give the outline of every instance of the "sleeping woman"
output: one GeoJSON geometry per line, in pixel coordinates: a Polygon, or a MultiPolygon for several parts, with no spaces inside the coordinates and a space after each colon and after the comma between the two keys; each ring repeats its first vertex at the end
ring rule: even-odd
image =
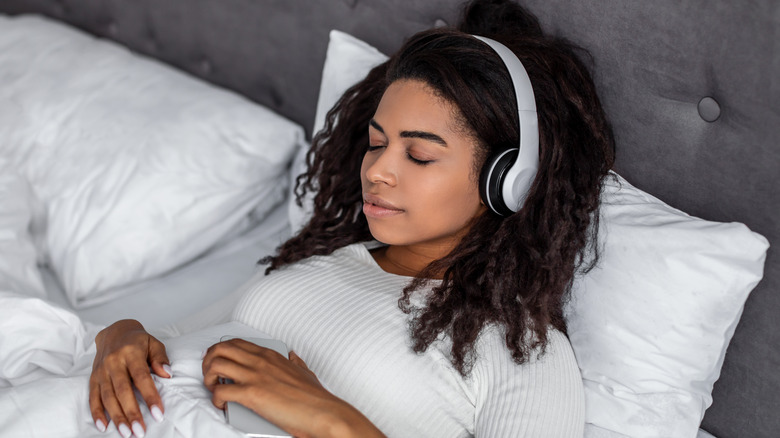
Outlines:
{"type": "MultiPolygon", "coordinates": [[[[306,173],[299,178],[298,195],[316,191],[313,216],[306,226],[268,259],[267,275],[252,283],[232,317],[282,340],[293,349],[288,358],[240,339],[210,346],[203,359],[203,378],[217,408],[232,400],[247,406],[295,436],[494,437],[580,437],[584,428],[584,397],[578,367],[568,341],[562,309],[575,275],[596,263],[595,239],[601,186],[614,160],[614,141],[589,72],[571,44],[543,33],[536,18],[511,1],[479,0],[467,4],[458,28],[440,28],[413,35],[395,55],[346,92],[327,117],[326,128],[314,138],[306,173]],[[518,195],[503,196],[501,177],[509,174],[518,147],[533,149],[538,130],[538,155],[522,171],[528,186],[518,195]],[[518,107],[517,95],[530,95],[515,78],[523,67],[530,81],[536,110],[518,107]],[[234,384],[218,384],[221,377],[232,379],[234,384]],[[502,46],[512,53],[498,56],[502,46]]],[[[110,417],[124,435],[143,435],[145,424],[133,391],[137,389],[155,419],[162,419],[164,408],[150,373],[170,377],[165,347],[136,321],[124,320],[105,328],[96,338],[97,351],[90,380],[90,407],[96,426],[104,431],[110,417]]]]}

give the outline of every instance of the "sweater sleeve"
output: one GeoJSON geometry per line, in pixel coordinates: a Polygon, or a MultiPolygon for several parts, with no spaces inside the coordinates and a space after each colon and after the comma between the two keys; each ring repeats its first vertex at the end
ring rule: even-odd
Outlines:
{"type": "Polygon", "coordinates": [[[548,336],[549,341],[545,354],[539,357],[535,354],[523,365],[515,364],[504,343],[503,337],[498,330],[490,329],[480,339],[478,347],[479,358],[473,369],[476,401],[475,437],[582,437],[584,433],[584,395],[580,373],[568,339],[559,331],[550,328],[548,336]]]}

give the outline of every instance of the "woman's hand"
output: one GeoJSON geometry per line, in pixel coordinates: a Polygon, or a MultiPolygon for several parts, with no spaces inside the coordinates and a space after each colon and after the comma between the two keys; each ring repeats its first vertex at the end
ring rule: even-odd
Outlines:
{"type": "Polygon", "coordinates": [[[290,352],[289,359],[272,350],[261,347],[241,339],[233,339],[210,346],[203,360],[204,383],[213,393],[212,401],[216,407],[223,409],[227,401],[237,402],[249,408],[296,437],[320,437],[339,436],[380,437],[384,436],[369,420],[353,407],[329,392],[323,387],[315,375],[294,352],[290,352]],[[232,379],[232,384],[219,384],[219,378],[232,379]]]}
{"type": "Polygon", "coordinates": [[[148,368],[161,377],[172,377],[164,345],[158,340],[147,333],[138,321],[130,320],[121,320],[101,331],[95,338],[97,350],[89,383],[89,399],[92,416],[98,429],[104,432],[108,424],[106,410],[122,436],[129,437],[132,433],[141,438],[144,434],[146,427],[134,393],[134,387],[138,390],[157,421],[162,421],[163,409],[162,402],[148,368]]]}

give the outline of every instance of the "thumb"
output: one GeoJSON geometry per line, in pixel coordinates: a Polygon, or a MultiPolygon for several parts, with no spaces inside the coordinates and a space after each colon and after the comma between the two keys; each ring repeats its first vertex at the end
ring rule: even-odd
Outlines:
{"type": "Polygon", "coordinates": [[[158,340],[150,336],[149,347],[149,362],[153,372],[159,376],[170,378],[172,375],[170,364],[164,345],[158,340]]]}

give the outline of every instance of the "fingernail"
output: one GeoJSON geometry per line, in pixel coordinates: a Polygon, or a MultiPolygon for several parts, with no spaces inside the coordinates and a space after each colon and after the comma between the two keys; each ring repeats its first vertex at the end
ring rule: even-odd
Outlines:
{"type": "Polygon", "coordinates": [[[129,438],[132,434],[131,430],[130,429],[127,425],[123,423],[118,428],[119,433],[125,438],[129,438]]]}
{"type": "Polygon", "coordinates": [[[143,438],[145,434],[145,432],[143,428],[139,422],[136,421],[132,423],[132,430],[134,435],[138,438],[143,438]]]}
{"type": "Polygon", "coordinates": [[[102,433],[106,431],[107,428],[103,421],[99,419],[95,421],[96,428],[102,433]]]}
{"type": "Polygon", "coordinates": [[[170,376],[168,377],[173,377],[172,370],[171,366],[167,364],[163,364],[163,368],[165,372],[170,376]]]}
{"type": "Polygon", "coordinates": [[[161,410],[158,406],[154,405],[151,409],[150,411],[152,416],[158,423],[163,421],[163,414],[161,410]]]}
{"type": "Polygon", "coordinates": [[[204,349],[201,354],[201,359],[203,359],[207,353],[207,349],[204,349]]]}

